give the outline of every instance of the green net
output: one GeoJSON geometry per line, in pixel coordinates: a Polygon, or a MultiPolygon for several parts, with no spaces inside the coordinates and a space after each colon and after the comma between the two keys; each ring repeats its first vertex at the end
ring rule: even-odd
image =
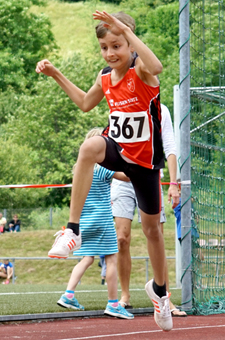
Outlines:
{"type": "Polygon", "coordinates": [[[225,26],[224,11],[224,1],[200,1],[192,0],[190,4],[190,16],[191,38],[190,46],[191,64],[191,166],[192,188],[192,259],[193,281],[193,312],[199,314],[206,314],[225,313],[225,243],[224,210],[225,196],[224,189],[225,167],[225,129],[224,125],[225,113],[225,76],[224,30],[225,26]]]}

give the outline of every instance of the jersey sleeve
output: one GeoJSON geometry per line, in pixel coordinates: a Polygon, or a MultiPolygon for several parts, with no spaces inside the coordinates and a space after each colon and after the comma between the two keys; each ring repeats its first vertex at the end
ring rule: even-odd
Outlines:
{"type": "Polygon", "coordinates": [[[165,105],[161,104],[161,111],[162,119],[161,123],[162,129],[162,137],[163,147],[166,158],[168,158],[169,155],[172,154],[176,155],[176,148],[174,134],[170,113],[168,109],[165,105]]]}
{"type": "Polygon", "coordinates": [[[99,165],[97,165],[95,169],[97,174],[97,175],[101,181],[107,182],[108,181],[110,182],[115,172],[116,171],[112,171],[105,168],[99,165]]]}

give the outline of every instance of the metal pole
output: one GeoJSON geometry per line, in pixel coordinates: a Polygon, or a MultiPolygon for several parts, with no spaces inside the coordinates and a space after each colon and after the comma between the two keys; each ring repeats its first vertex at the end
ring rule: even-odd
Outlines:
{"type": "Polygon", "coordinates": [[[188,312],[192,310],[192,288],[191,265],[191,173],[190,168],[191,164],[190,160],[190,45],[189,38],[190,40],[189,17],[189,2],[184,0],[179,1],[180,6],[179,17],[180,55],[180,132],[180,143],[181,157],[180,161],[181,179],[181,231],[182,243],[181,247],[182,255],[182,275],[181,279],[182,285],[182,309],[188,312]]]}
{"type": "MultiPolygon", "coordinates": [[[[181,180],[180,169],[180,98],[179,85],[175,85],[173,88],[174,108],[174,134],[176,146],[177,158],[177,179],[181,180]]],[[[176,288],[181,288],[181,278],[182,274],[181,269],[181,246],[179,241],[177,237],[177,229],[176,220],[175,223],[175,242],[176,262],[176,288]]]]}
{"type": "Polygon", "coordinates": [[[13,273],[12,282],[14,285],[15,281],[15,259],[12,259],[13,265],[13,273]]]}

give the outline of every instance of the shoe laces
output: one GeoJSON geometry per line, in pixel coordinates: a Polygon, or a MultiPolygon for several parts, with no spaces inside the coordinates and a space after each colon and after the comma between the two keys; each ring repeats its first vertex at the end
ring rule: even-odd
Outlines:
{"type": "Polygon", "coordinates": [[[71,243],[70,247],[74,245],[76,245],[76,243],[74,241],[74,234],[71,229],[67,229],[65,230],[61,230],[56,233],[55,236],[57,235],[57,236],[56,240],[58,245],[60,245],[62,243],[64,245],[68,243],[69,244],[72,240],[72,245],[71,243]]]}
{"type": "Polygon", "coordinates": [[[61,229],[62,230],[60,230],[53,235],[56,236],[57,236],[53,244],[53,247],[56,243],[57,241],[58,243],[58,239],[65,234],[64,233],[64,232],[66,228],[65,227],[64,225],[61,229]]]}
{"type": "Polygon", "coordinates": [[[126,315],[129,315],[130,314],[125,308],[120,305],[120,302],[117,307],[115,308],[117,308],[119,312],[121,312],[126,315]]]}
{"type": "Polygon", "coordinates": [[[157,301],[153,301],[154,303],[155,309],[158,313],[163,315],[165,317],[169,317],[171,314],[169,304],[169,299],[171,295],[171,293],[168,293],[167,296],[164,296],[157,301]]]}
{"type": "Polygon", "coordinates": [[[63,235],[65,231],[65,230],[66,229],[64,225],[61,229],[62,230],[60,230],[54,234],[54,236],[58,236],[59,237],[63,235]]]}

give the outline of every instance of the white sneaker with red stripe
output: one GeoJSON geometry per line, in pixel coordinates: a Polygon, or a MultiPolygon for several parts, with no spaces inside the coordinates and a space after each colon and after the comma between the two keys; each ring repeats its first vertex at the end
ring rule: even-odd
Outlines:
{"type": "Polygon", "coordinates": [[[145,288],[146,292],[152,301],[152,302],[154,306],[154,318],[156,323],[162,330],[166,331],[170,331],[173,327],[173,323],[170,309],[169,304],[169,299],[171,294],[169,293],[161,298],[157,295],[155,293],[153,289],[153,280],[152,278],[145,286],[145,288]]]}
{"type": "Polygon", "coordinates": [[[70,255],[69,254],[81,248],[81,233],[77,236],[78,235],[74,234],[72,229],[67,228],[59,231],[53,236],[57,236],[51,250],[48,252],[48,256],[52,258],[66,258],[70,255]]]}

